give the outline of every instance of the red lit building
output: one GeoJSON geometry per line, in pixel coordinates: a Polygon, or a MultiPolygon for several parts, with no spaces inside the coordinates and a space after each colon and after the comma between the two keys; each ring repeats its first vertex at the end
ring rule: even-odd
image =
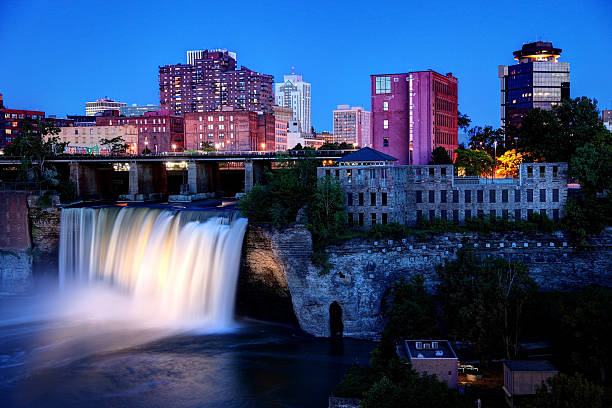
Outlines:
{"type": "Polygon", "coordinates": [[[276,122],[273,115],[260,114],[241,110],[234,110],[225,106],[222,111],[215,111],[185,114],[185,149],[190,150],[199,150],[205,147],[207,143],[212,147],[221,151],[236,151],[275,150],[275,130],[276,122]]]}
{"type": "Polygon", "coordinates": [[[18,135],[21,134],[23,121],[32,121],[45,118],[45,112],[40,111],[24,110],[4,108],[2,97],[0,93],[0,149],[2,149],[9,144],[11,144],[12,140],[18,135]]]}
{"type": "Polygon", "coordinates": [[[184,120],[182,116],[173,115],[169,111],[163,110],[158,111],[146,112],[143,116],[131,117],[112,116],[100,117],[96,117],[96,125],[101,126],[112,126],[135,125],[138,129],[138,152],[142,153],[146,148],[153,153],[158,153],[178,151],[183,151],[185,146],[184,139],[184,120]]]}

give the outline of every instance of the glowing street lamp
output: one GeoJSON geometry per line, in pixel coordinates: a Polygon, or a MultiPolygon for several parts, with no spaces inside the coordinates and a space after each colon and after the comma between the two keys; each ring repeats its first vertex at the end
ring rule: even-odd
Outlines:
{"type": "Polygon", "coordinates": [[[172,144],[172,150],[174,154],[176,149],[176,144],[172,144]]]}
{"type": "Polygon", "coordinates": [[[266,149],[266,145],[265,143],[261,143],[261,149],[265,151],[266,149]]]}

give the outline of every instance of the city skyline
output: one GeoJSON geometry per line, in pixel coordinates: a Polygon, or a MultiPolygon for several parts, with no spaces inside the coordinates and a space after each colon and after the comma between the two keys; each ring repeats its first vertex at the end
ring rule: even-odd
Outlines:
{"type": "MultiPolygon", "coordinates": [[[[369,10],[366,3],[357,1],[355,10],[339,14],[342,4],[327,7],[321,16],[318,11],[321,5],[310,3],[299,8],[298,16],[305,26],[286,34],[275,33],[273,24],[255,27],[249,22],[265,16],[268,22],[289,9],[287,5],[258,10],[245,5],[231,21],[205,25],[196,24],[198,11],[216,12],[223,9],[223,5],[190,5],[172,8],[159,4],[145,8],[140,4],[126,4],[122,10],[105,10],[99,14],[100,5],[93,2],[68,12],[42,2],[32,2],[26,5],[8,1],[0,5],[2,20],[0,33],[7,43],[19,42],[30,46],[16,48],[9,64],[0,64],[0,78],[11,78],[0,85],[9,108],[39,110],[59,116],[81,113],[84,102],[99,99],[105,96],[129,104],[159,104],[157,77],[158,66],[184,62],[187,50],[225,48],[237,53],[241,61],[252,70],[273,75],[277,83],[292,65],[313,85],[312,104],[312,121],[316,131],[332,130],[332,110],[341,102],[371,110],[369,98],[369,75],[431,69],[441,72],[452,72],[459,80],[459,110],[470,115],[474,124],[498,126],[500,111],[497,66],[513,64],[511,53],[525,43],[540,40],[550,41],[564,50],[563,60],[572,63],[572,96],[587,96],[598,99],[600,108],[612,108],[612,83],[605,80],[605,71],[612,63],[612,56],[600,52],[600,45],[612,36],[612,4],[593,0],[577,6],[568,1],[557,2],[556,23],[543,25],[537,18],[513,23],[511,36],[499,29],[500,24],[508,24],[508,2],[480,7],[476,4],[460,5],[442,1],[433,8],[388,3],[386,8],[369,10]],[[147,24],[162,17],[166,18],[173,28],[161,36],[156,26],[147,24]],[[36,47],[39,54],[35,64],[15,61],[28,61],[28,47],[36,47]],[[274,47],[256,39],[273,34],[274,47]],[[106,26],[109,21],[123,29],[109,31],[106,26]],[[16,26],[27,15],[33,24],[16,26]],[[95,38],[104,31],[106,42],[96,43],[95,38]],[[371,35],[363,36],[363,24],[368,24],[371,35]],[[42,17],[55,20],[55,24],[42,24],[42,17]],[[85,14],[94,20],[82,21],[85,14]],[[148,36],[156,41],[141,41],[148,36]],[[351,35],[354,41],[342,41],[351,35]],[[483,45],[482,38],[487,38],[490,42],[483,45]],[[389,26],[395,34],[388,36],[389,26]],[[343,32],[341,37],[331,35],[343,32]]],[[[522,2],[516,6],[533,15],[544,15],[548,5],[522,2]]]]}

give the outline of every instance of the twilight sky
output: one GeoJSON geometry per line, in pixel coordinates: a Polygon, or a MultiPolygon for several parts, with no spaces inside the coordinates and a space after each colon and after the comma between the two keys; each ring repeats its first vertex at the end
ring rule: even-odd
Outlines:
{"type": "Polygon", "coordinates": [[[442,73],[452,72],[459,80],[459,109],[472,117],[474,124],[499,126],[499,85],[497,65],[513,63],[512,52],[528,41],[546,40],[563,49],[561,61],[571,62],[571,92],[573,97],[584,95],[598,99],[600,108],[612,108],[612,0],[525,0],[467,1],[447,0],[425,1],[245,1],[98,1],[0,0],[0,89],[8,108],[44,110],[48,115],[84,114],[84,103],[106,96],[130,104],[158,103],[157,66],[186,61],[185,51],[189,49],[224,48],[237,52],[238,63],[256,71],[274,75],[277,82],[294,66],[312,86],[312,121],[317,131],[331,130],[332,112],[337,104],[370,107],[369,74],[432,69],[442,73]]]}

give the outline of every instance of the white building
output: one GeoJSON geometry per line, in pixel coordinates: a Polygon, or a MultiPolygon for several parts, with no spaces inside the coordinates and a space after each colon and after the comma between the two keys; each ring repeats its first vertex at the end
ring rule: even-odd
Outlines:
{"type": "Polygon", "coordinates": [[[99,99],[94,102],[86,102],[86,116],[95,116],[97,112],[98,114],[107,110],[120,110],[121,107],[124,107],[128,104],[106,99],[99,99]]]}
{"type": "Polygon", "coordinates": [[[284,83],[275,83],[276,104],[280,106],[293,108],[293,119],[298,122],[299,127],[298,131],[307,134],[311,134],[311,84],[303,81],[301,76],[293,73],[290,75],[284,75],[284,83]]]}
{"type": "Polygon", "coordinates": [[[362,147],[372,147],[370,120],[371,116],[371,112],[365,111],[363,107],[350,107],[350,105],[338,105],[337,109],[333,111],[333,139],[335,143],[340,143],[344,142],[362,147]]]}

